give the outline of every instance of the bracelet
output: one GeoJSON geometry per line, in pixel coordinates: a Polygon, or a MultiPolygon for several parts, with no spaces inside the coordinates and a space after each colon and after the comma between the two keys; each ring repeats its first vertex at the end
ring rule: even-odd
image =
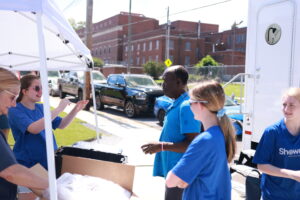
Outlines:
{"type": "Polygon", "coordinates": [[[164,151],[163,144],[165,143],[161,142],[161,151],[164,151]]]}

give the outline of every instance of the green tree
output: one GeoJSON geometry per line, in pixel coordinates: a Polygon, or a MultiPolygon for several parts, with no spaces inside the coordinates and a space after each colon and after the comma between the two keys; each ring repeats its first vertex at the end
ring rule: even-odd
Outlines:
{"type": "Polygon", "coordinates": [[[93,57],[94,67],[102,67],[104,64],[103,60],[99,58],[95,57],[93,57]]]}
{"type": "Polygon", "coordinates": [[[86,23],[87,22],[83,21],[76,22],[74,18],[69,18],[68,20],[71,25],[72,26],[74,30],[78,30],[82,28],[85,28],[86,23]]]}
{"type": "Polygon", "coordinates": [[[156,81],[159,77],[163,72],[165,68],[163,63],[161,63],[153,61],[149,61],[143,65],[144,70],[147,74],[151,76],[152,76],[156,81]]]}
{"type": "Polygon", "coordinates": [[[208,55],[204,57],[196,64],[197,67],[210,66],[218,66],[219,64],[209,55],[208,55]]]}

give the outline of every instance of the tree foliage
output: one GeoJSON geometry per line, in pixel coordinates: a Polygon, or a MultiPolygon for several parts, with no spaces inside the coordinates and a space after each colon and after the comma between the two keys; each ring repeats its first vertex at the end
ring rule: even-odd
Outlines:
{"type": "Polygon", "coordinates": [[[83,21],[76,22],[74,18],[69,18],[68,20],[71,25],[72,26],[74,30],[78,30],[82,28],[85,28],[86,24],[86,23],[87,22],[83,21]]]}
{"type": "Polygon", "coordinates": [[[94,67],[102,67],[104,64],[103,60],[99,58],[95,57],[93,57],[94,67]]]}
{"type": "Polygon", "coordinates": [[[149,61],[143,65],[144,70],[147,74],[151,76],[155,79],[157,80],[159,77],[163,72],[165,68],[163,63],[161,63],[153,61],[149,61]]]}
{"type": "Polygon", "coordinates": [[[208,55],[204,57],[196,64],[197,67],[210,66],[218,66],[219,64],[209,55],[208,55]]]}

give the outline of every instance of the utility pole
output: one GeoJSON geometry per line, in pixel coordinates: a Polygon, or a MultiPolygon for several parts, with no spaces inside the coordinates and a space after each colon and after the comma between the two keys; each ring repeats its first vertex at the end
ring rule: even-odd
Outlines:
{"type": "Polygon", "coordinates": [[[166,49],[165,56],[165,60],[169,59],[169,53],[170,37],[170,26],[171,24],[169,18],[169,6],[167,9],[167,22],[166,37],[166,49]]]}
{"type": "Polygon", "coordinates": [[[197,38],[200,39],[201,33],[201,21],[199,19],[198,24],[198,31],[197,38]]]}
{"type": "Polygon", "coordinates": [[[131,0],[129,0],[129,8],[128,23],[129,24],[128,27],[128,49],[127,47],[128,51],[127,64],[127,74],[130,74],[130,68],[132,57],[132,50],[131,43],[132,31],[131,16],[131,0]]]}
{"type": "MultiPolygon", "coordinates": [[[[92,39],[93,27],[92,19],[93,13],[93,0],[87,0],[86,14],[86,18],[85,37],[85,42],[87,47],[91,50],[92,50],[93,43],[92,39]]],[[[91,79],[90,74],[91,73],[87,72],[85,74],[85,87],[83,99],[88,100],[90,99],[91,89],[91,79]]],[[[89,109],[90,105],[89,103],[86,107],[87,111],[89,109]]]]}

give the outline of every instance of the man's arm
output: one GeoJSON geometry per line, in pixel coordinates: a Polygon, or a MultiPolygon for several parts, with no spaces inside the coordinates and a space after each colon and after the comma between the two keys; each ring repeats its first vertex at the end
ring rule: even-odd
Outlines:
{"type": "Polygon", "coordinates": [[[185,134],[186,138],[181,142],[177,143],[167,142],[154,142],[146,144],[141,147],[144,153],[147,154],[151,154],[156,153],[162,151],[170,151],[180,153],[184,153],[189,145],[192,141],[198,134],[199,133],[189,133],[185,134]]]}

